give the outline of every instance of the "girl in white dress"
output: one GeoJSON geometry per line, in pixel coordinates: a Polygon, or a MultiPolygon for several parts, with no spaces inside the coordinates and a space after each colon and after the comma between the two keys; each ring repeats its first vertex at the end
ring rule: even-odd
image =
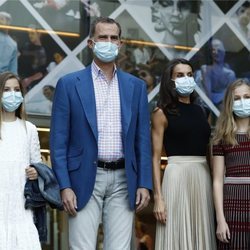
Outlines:
{"type": "Polygon", "coordinates": [[[32,167],[30,167],[31,163],[36,163],[41,162],[40,147],[37,130],[35,126],[29,122],[25,120],[25,115],[23,101],[23,95],[19,78],[15,75],[9,72],[0,74],[0,151],[0,240],[0,249],[5,250],[41,250],[38,232],[34,223],[32,210],[25,209],[24,187],[27,179],[33,180],[37,179],[37,171],[32,167]]]}

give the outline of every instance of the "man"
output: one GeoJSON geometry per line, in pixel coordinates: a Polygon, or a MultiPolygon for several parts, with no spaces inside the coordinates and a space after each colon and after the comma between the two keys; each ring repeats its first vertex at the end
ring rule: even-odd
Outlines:
{"type": "Polygon", "coordinates": [[[50,145],[51,151],[52,165],[61,189],[61,195],[65,210],[69,215],[69,239],[70,249],[95,250],[98,227],[101,219],[104,227],[104,250],[123,250],[130,249],[134,210],[139,211],[147,206],[150,198],[148,190],[152,188],[151,165],[151,153],[149,119],[146,84],[141,80],[131,75],[118,70],[114,62],[121,44],[121,26],[112,19],[100,17],[93,22],[88,43],[89,48],[93,50],[94,58],[92,64],[83,70],[69,74],[59,80],[55,92],[52,112],[50,145]]]}
{"type": "MultiPolygon", "coordinates": [[[[17,45],[15,41],[9,36],[7,28],[1,28],[0,31],[0,58],[0,73],[7,71],[10,71],[16,74],[17,74],[17,53],[18,55],[17,45]]],[[[12,19],[10,14],[6,12],[0,12],[0,25],[2,25],[6,26],[10,25],[12,19]]]]}
{"type": "Polygon", "coordinates": [[[200,31],[200,25],[198,21],[200,18],[200,11],[201,1],[199,0],[188,1],[174,0],[153,0],[153,4],[151,8],[152,12],[152,22],[154,23],[154,27],[155,31],[160,32],[164,32],[162,43],[166,44],[168,46],[169,50],[168,50],[171,55],[171,58],[180,57],[184,57],[188,51],[185,49],[177,48],[174,46],[194,47],[196,43],[195,40],[195,36],[198,31],[200,31]]]}

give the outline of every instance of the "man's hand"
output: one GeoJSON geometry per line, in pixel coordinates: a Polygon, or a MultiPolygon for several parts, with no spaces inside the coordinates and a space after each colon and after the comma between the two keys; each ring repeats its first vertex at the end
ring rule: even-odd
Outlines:
{"type": "Polygon", "coordinates": [[[136,212],[138,212],[147,206],[150,200],[150,197],[149,190],[145,188],[139,188],[137,189],[136,198],[136,212]]]}
{"type": "Polygon", "coordinates": [[[65,212],[72,216],[76,216],[77,212],[76,209],[77,207],[76,196],[72,189],[70,188],[66,188],[61,191],[61,196],[63,204],[63,205],[65,212]]]}

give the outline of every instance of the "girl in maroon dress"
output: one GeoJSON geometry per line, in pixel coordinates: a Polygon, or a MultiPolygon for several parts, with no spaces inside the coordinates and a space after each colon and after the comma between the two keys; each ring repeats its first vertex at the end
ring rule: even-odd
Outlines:
{"type": "Polygon", "coordinates": [[[217,228],[216,233],[218,240],[218,250],[250,250],[250,121],[250,85],[245,81],[240,79],[231,84],[227,90],[224,99],[224,106],[218,119],[215,130],[213,141],[213,189],[217,223],[217,228]]]}

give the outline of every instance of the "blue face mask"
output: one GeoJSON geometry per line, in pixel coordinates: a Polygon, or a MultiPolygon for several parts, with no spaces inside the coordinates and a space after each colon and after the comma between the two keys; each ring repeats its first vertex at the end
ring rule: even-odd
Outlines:
{"type": "Polygon", "coordinates": [[[175,81],[176,90],[179,95],[184,96],[189,96],[194,90],[196,86],[196,84],[193,77],[188,77],[186,76],[184,77],[177,78],[173,81],[175,81]]]}
{"type": "Polygon", "coordinates": [[[2,96],[2,105],[5,111],[10,112],[14,112],[20,105],[23,101],[22,93],[19,91],[7,91],[9,92],[4,92],[2,96]]]}
{"type": "Polygon", "coordinates": [[[240,100],[235,100],[233,104],[233,113],[237,116],[241,118],[245,118],[250,116],[250,98],[243,98],[240,100]]]}
{"type": "Polygon", "coordinates": [[[94,46],[93,51],[97,58],[101,60],[103,62],[110,62],[114,61],[116,57],[118,54],[119,49],[118,45],[115,44],[110,42],[96,42],[92,41],[94,42],[94,46]]]}

